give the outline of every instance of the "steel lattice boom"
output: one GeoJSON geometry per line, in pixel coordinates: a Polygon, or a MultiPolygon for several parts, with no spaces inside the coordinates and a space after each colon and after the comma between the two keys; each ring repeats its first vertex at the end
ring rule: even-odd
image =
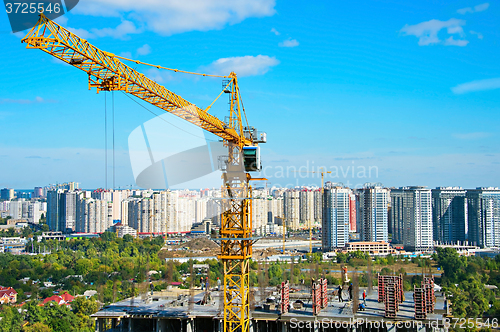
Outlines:
{"type": "MultiPolygon", "coordinates": [[[[65,62],[86,72],[89,79],[89,88],[96,87],[98,91],[122,90],[166,111],[176,115],[230,142],[243,145],[252,145],[250,141],[240,134],[232,127],[215,117],[150,79],[141,73],[126,65],[112,54],[101,50],[91,44],[87,41],[45,17],[42,13],[40,19],[22,41],[27,44],[27,48],[39,49],[65,62]]],[[[236,79],[234,72],[231,76],[236,79]]]]}

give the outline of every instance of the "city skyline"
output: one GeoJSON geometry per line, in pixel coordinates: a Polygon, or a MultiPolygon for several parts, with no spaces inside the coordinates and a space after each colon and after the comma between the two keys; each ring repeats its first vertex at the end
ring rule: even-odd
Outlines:
{"type": "MultiPolygon", "coordinates": [[[[500,241],[499,211],[500,189],[496,187],[469,189],[455,187],[425,188],[421,186],[411,186],[396,188],[384,188],[377,184],[371,184],[361,189],[353,189],[327,182],[324,189],[303,187],[290,189],[278,188],[252,188],[252,232],[258,235],[281,235],[283,223],[288,231],[306,231],[311,227],[321,229],[323,251],[330,251],[349,246],[352,242],[360,241],[366,243],[389,243],[413,251],[426,251],[438,244],[451,244],[470,243],[483,248],[497,246],[500,241]]],[[[216,189],[194,190],[108,190],[100,189],[92,191],[80,189],[77,182],[69,182],[56,187],[37,187],[32,198],[24,193],[15,197],[14,189],[1,189],[0,211],[3,219],[10,215],[13,223],[26,223],[37,224],[45,214],[48,229],[65,233],[99,234],[107,231],[134,232],[138,234],[182,234],[202,231],[207,220],[216,230],[220,225],[220,191],[216,189]]]]}
{"type": "MultiPolygon", "coordinates": [[[[312,4],[259,0],[249,7],[227,4],[221,7],[209,0],[189,15],[183,6],[173,9],[159,2],[157,15],[145,4],[108,3],[101,13],[96,12],[92,2],[82,3],[57,21],[106,51],[147,62],[181,69],[218,73],[235,70],[239,75],[244,102],[251,123],[268,134],[268,143],[262,147],[263,166],[267,168],[271,184],[320,184],[319,177],[306,179],[275,176],[280,167],[322,166],[339,168],[339,177],[330,179],[345,183],[381,182],[390,187],[409,185],[478,187],[499,186],[498,95],[500,68],[495,56],[499,46],[494,42],[500,34],[495,20],[500,10],[495,3],[462,1],[452,4],[394,4],[368,3],[363,6],[322,2],[312,4]],[[377,176],[359,178],[346,171],[348,167],[377,167],[377,176]],[[184,24],[174,29],[171,23],[159,23],[157,17],[173,15],[184,24]],[[204,13],[208,13],[207,20],[196,20],[204,13]],[[226,13],[218,17],[214,12],[226,13]]],[[[3,14],[0,30],[4,32],[7,49],[0,56],[5,67],[18,75],[7,75],[2,84],[0,117],[5,125],[5,139],[0,146],[0,187],[33,188],[42,178],[46,183],[74,179],[92,188],[104,187],[104,93],[88,92],[85,75],[38,52],[27,50],[18,42],[22,34],[10,34],[7,17],[3,14]]],[[[127,138],[134,129],[153,117],[121,93],[107,93],[109,126],[111,122],[111,99],[115,98],[116,188],[134,184],[127,147],[127,138]]],[[[200,107],[207,107],[220,91],[220,79],[192,78],[182,74],[171,74],[139,66],[139,70],[200,107]]],[[[221,119],[227,114],[224,102],[214,105],[211,112],[221,119]]],[[[107,171],[111,175],[111,151],[107,171]]]]}

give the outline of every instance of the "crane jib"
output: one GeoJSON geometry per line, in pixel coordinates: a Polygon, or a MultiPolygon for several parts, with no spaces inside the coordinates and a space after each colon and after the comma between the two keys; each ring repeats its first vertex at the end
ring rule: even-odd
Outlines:
{"type": "Polygon", "coordinates": [[[65,62],[86,72],[89,77],[89,88],[95,87],[98,91],[122,90],[166,111],[182,118],[189,122],[210,132],[226,141],[242,146],[251,146],[253,142],[237,131],[238,126],[232,127],[200,108],[145,76],[141,73],[126,65],[112,54],[99,49],[88,42],[50,20],[42,14],[39,21],[21,41],[27,44],[27,48],[33,48],[40,49],[65,62]]]}

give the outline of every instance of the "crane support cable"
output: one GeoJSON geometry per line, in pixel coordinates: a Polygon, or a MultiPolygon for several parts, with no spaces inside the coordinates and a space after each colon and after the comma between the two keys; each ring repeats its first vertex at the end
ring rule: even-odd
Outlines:
{"type": "Polygon", "coordinates": [[[246,114],[245,107],[244,109],[243,101],[241,95],[241,93],[239,87],[238,88],[238,93],[240,100],[244,116],[247,128],[250,128],[246,114]]]}
{"type": "Polygon", "coordinates": [[[200,73],[187,71],[176,69],[161,66],[147,63],[141,61],[128,58],[122,56],[114,55],[113,56],[115,57],[124,60],[136,63],[136,64],[140,64],[157,68],[158,69],[162,69],[176,72],[189,74],[194,75],[209,77],[226,78],[230,78],[230,76],[226,76],[211,74],[200,73]]]}
{"type": "MultiPolygon", "coordinates": [[[[238,146],[251,146],[253,142],[240,134],[235,128],[193,104],[132,68],[126,65],[112,54],[99,49],[85,40],[49,19],[41,13],[39,21],[21,41],[27,44],[27,48],[39,49],[87,73],[89,81],[89,89],[95,87],[98,91],[109,91],[120,90],[133,95],[169,113],[173,114],[238,146]]],[[[232,81],[236,81],[236,74],[232,73],[228,76],[232,81]]]]}
{"type": "Polygon", "coordinates": [[[231,80],[224,88],[212,103],[206,108],[205,107],[205,112],[208,112],[213,105],[220,97],[231,84],[232,82],[231,80]]]}

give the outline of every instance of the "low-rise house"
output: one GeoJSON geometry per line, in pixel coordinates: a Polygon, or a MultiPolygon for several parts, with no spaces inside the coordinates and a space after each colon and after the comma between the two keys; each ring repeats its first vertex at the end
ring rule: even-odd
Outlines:
{"type": "Polygon", "coordinates": [[[4,238],[0,238],[0,252],[7,252],[14,253],[14,254],[23,252],[27,243],[27,239],[26,239],[19,237],[2,237],[4,238]]]}
{"type": "Polygon", "coordinates": [[[88,299],[89,298],[97,294],[97,291],[95,290],[88,290],[84,292],[83,295],[84,297],[88,299]]]}
{"type": "Polygon", "coordinates": [[[377,242],[350,242],[345,245],[344,251],[348,253],[352,252],[359,251],[370,254],[371,255],[386,256],[390,254],[394,255],[399,253],[395,249],[391,247],[389,243],[382,241],[377,242]]]}
{"type": "Polygon", "coordinates": [[[11,287],[6,287],[0,286],[0,304],[12,304],[17,302],[17,292],[11,287]]]}
{"type": "Polygon", "coordinates": [[[47,304],[45,303],[53,302],[57,303],[59,305],[68,305],[73,301],[74,297],[68,293],[66,292],[61,295],[54,295],[43,300],[43,305],[47,304]]]}

